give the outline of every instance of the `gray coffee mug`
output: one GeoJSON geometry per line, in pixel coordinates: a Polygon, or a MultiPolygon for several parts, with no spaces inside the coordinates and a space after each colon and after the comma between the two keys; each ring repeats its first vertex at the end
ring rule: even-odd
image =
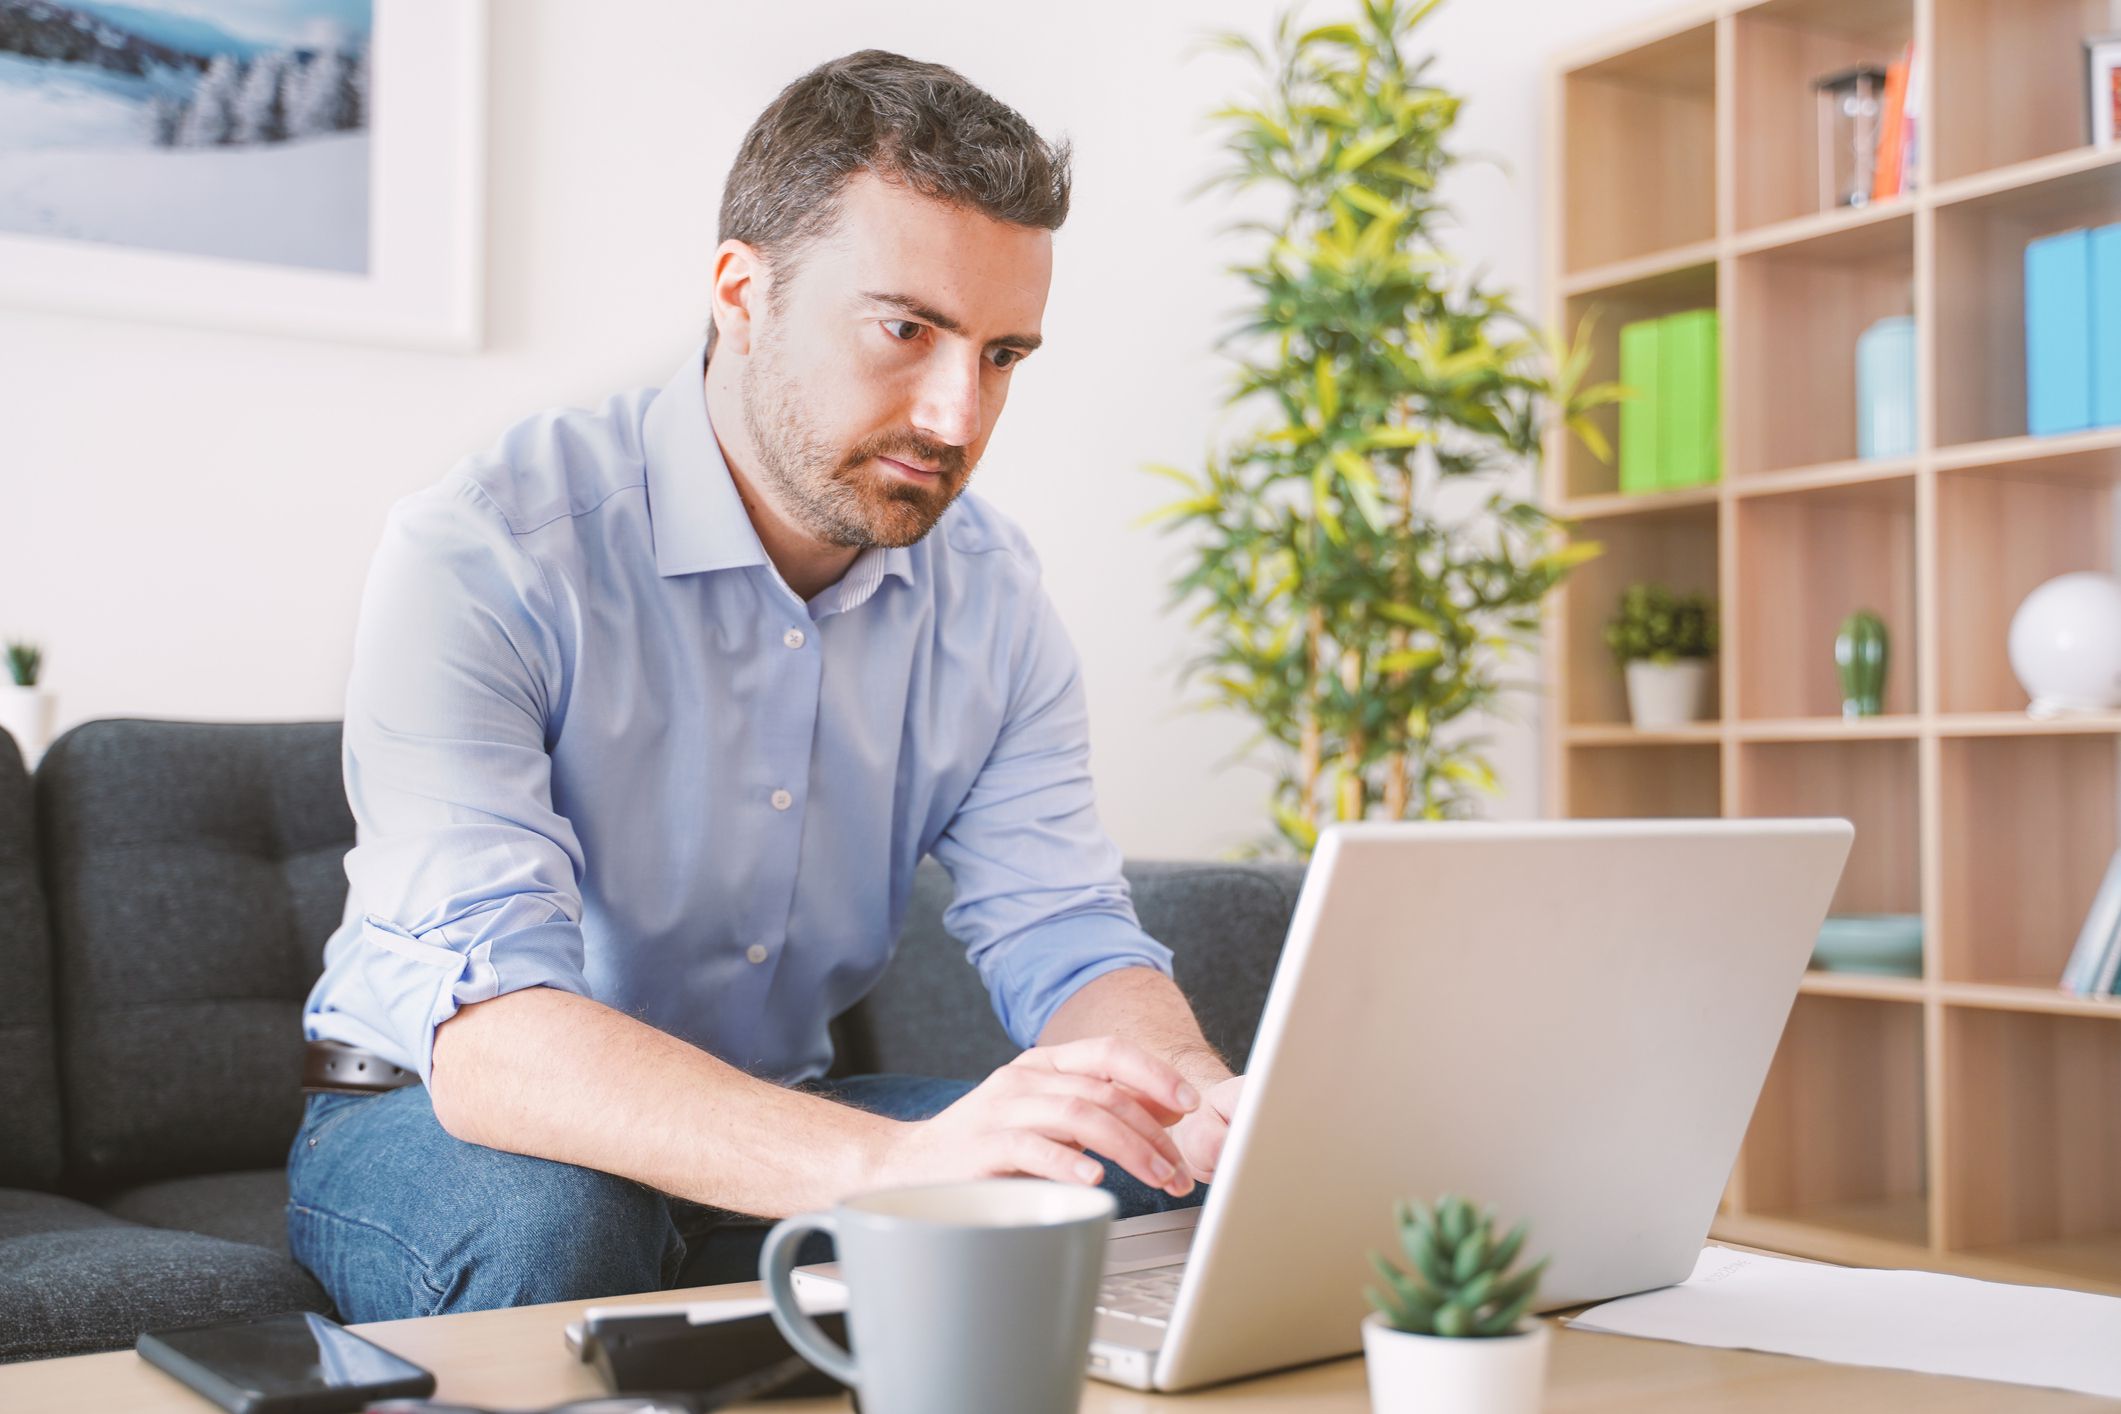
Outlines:
{"type": "Polygon", "coordinates": [[[793,1216],[774,1226],[763,1248],[760,1267],[776,1324],[793,1347],[818,1368],[857,1390],[865,1414],[1076,1414],[1081,1400],[1087,1351],[1114,1199],[1102,1190],[1032,1179],[995,1179],[879,1192],[846,1200],[829,1212],[793,1216]],[[813,1230],[833,1234],[849,1300],[847,1319],[853,1356],[835,1346],[799,1308],[790,1278],[802,1238],[813,1230]]]}

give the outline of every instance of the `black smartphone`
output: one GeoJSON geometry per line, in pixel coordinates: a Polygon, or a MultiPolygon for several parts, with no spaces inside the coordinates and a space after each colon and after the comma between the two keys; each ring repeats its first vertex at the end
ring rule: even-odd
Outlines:
{"type": "Polygon", "coordinates": [[[374,1400],[395,1396],[427,1396],[435,1389],[434,1375],[318,1314],[295,1312],[140,1335],[135,1343],[138,1354],[230,1414],[353,1414],[374,1400]]]}

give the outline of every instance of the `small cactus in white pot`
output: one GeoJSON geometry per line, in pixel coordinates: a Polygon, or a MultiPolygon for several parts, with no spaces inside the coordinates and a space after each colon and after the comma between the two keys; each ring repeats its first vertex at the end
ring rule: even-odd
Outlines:
{"type": "Polygon", "coordinates": [[[1528,1235],[1524,1223],[1497,1239],[1491,1212],[1447,1194],[1432,1209],[1402,1201],[1395,1212],[1407,1269],[1374,1252],[1370,1258],[1384,1284],[1365,1293],[1375,1312],[1362,1323],[1366,1366],[1374,1414],[1411,1414],[1415,1411],[1448,1410],[1456,1414],[1537,1414],[1542,1405],[1549,1334],[1546,1324],[1528,1318],[1546,1262],[1545,1258],[1512,1272],[1528,1235]]]}
{"type": "Polygon", "coordinates": [[[39,685],[43,654],[35,644],[10,640],[0,658],[5,670],[0,673],[0,730],[13,737],[27,764],[33,768],[51,738],[56,699],[39,685]]]}

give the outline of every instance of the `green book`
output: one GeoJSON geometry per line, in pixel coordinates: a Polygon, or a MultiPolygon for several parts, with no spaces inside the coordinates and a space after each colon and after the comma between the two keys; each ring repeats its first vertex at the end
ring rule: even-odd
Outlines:
{"type": "Polygon", "coordinates": [[[1655,491],[1661,486],[1660,363],[1664,336],[1662,320],[1641,320],[1622,326],[1619,332],[1619,382],[1633,393],[1619,403],[1618,450],[1620,491],[1631,494],[1655,491]]]}
{"type": "Polygon", "coordinates": [[[1718,354],[1718,315],[1714,309],[1698,309],[1668,316],[1662,323],[1658,399],[1660,467],[1659,486],[1668,489],[1714,484],[1720,477],[1720,408],[1718,354]]]}

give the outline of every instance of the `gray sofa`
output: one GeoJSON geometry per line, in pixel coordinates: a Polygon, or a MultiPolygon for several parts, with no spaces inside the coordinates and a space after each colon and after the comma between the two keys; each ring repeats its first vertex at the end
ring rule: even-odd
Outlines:
{"type": "MultiPolygon", "coordinates": [[[[341,785],[337,723],[234,725],[102,720],[76,728],[51,747],[32,782],[12,741],[0,732],[0,1362],[125,1347],[144,1329],[285,1309],[330,1310],[328,1297],[286,1253],[282,1161],[299,1116],[299,1010],[345,898],[342,858],[354,833],[341,785]]],[[[1243,1065],[1301,879],[1297,865],[1137,863],[1127,869],[1143,925],[1170,946],[1210,1039],[1243,1065]]],[[[940,925],[949,883],[931,863],[921,870],[897,958],[876,992],[837,1022],[840,1070],[980,1076],[1013,1054],[972,971],[940,925]]]]}

